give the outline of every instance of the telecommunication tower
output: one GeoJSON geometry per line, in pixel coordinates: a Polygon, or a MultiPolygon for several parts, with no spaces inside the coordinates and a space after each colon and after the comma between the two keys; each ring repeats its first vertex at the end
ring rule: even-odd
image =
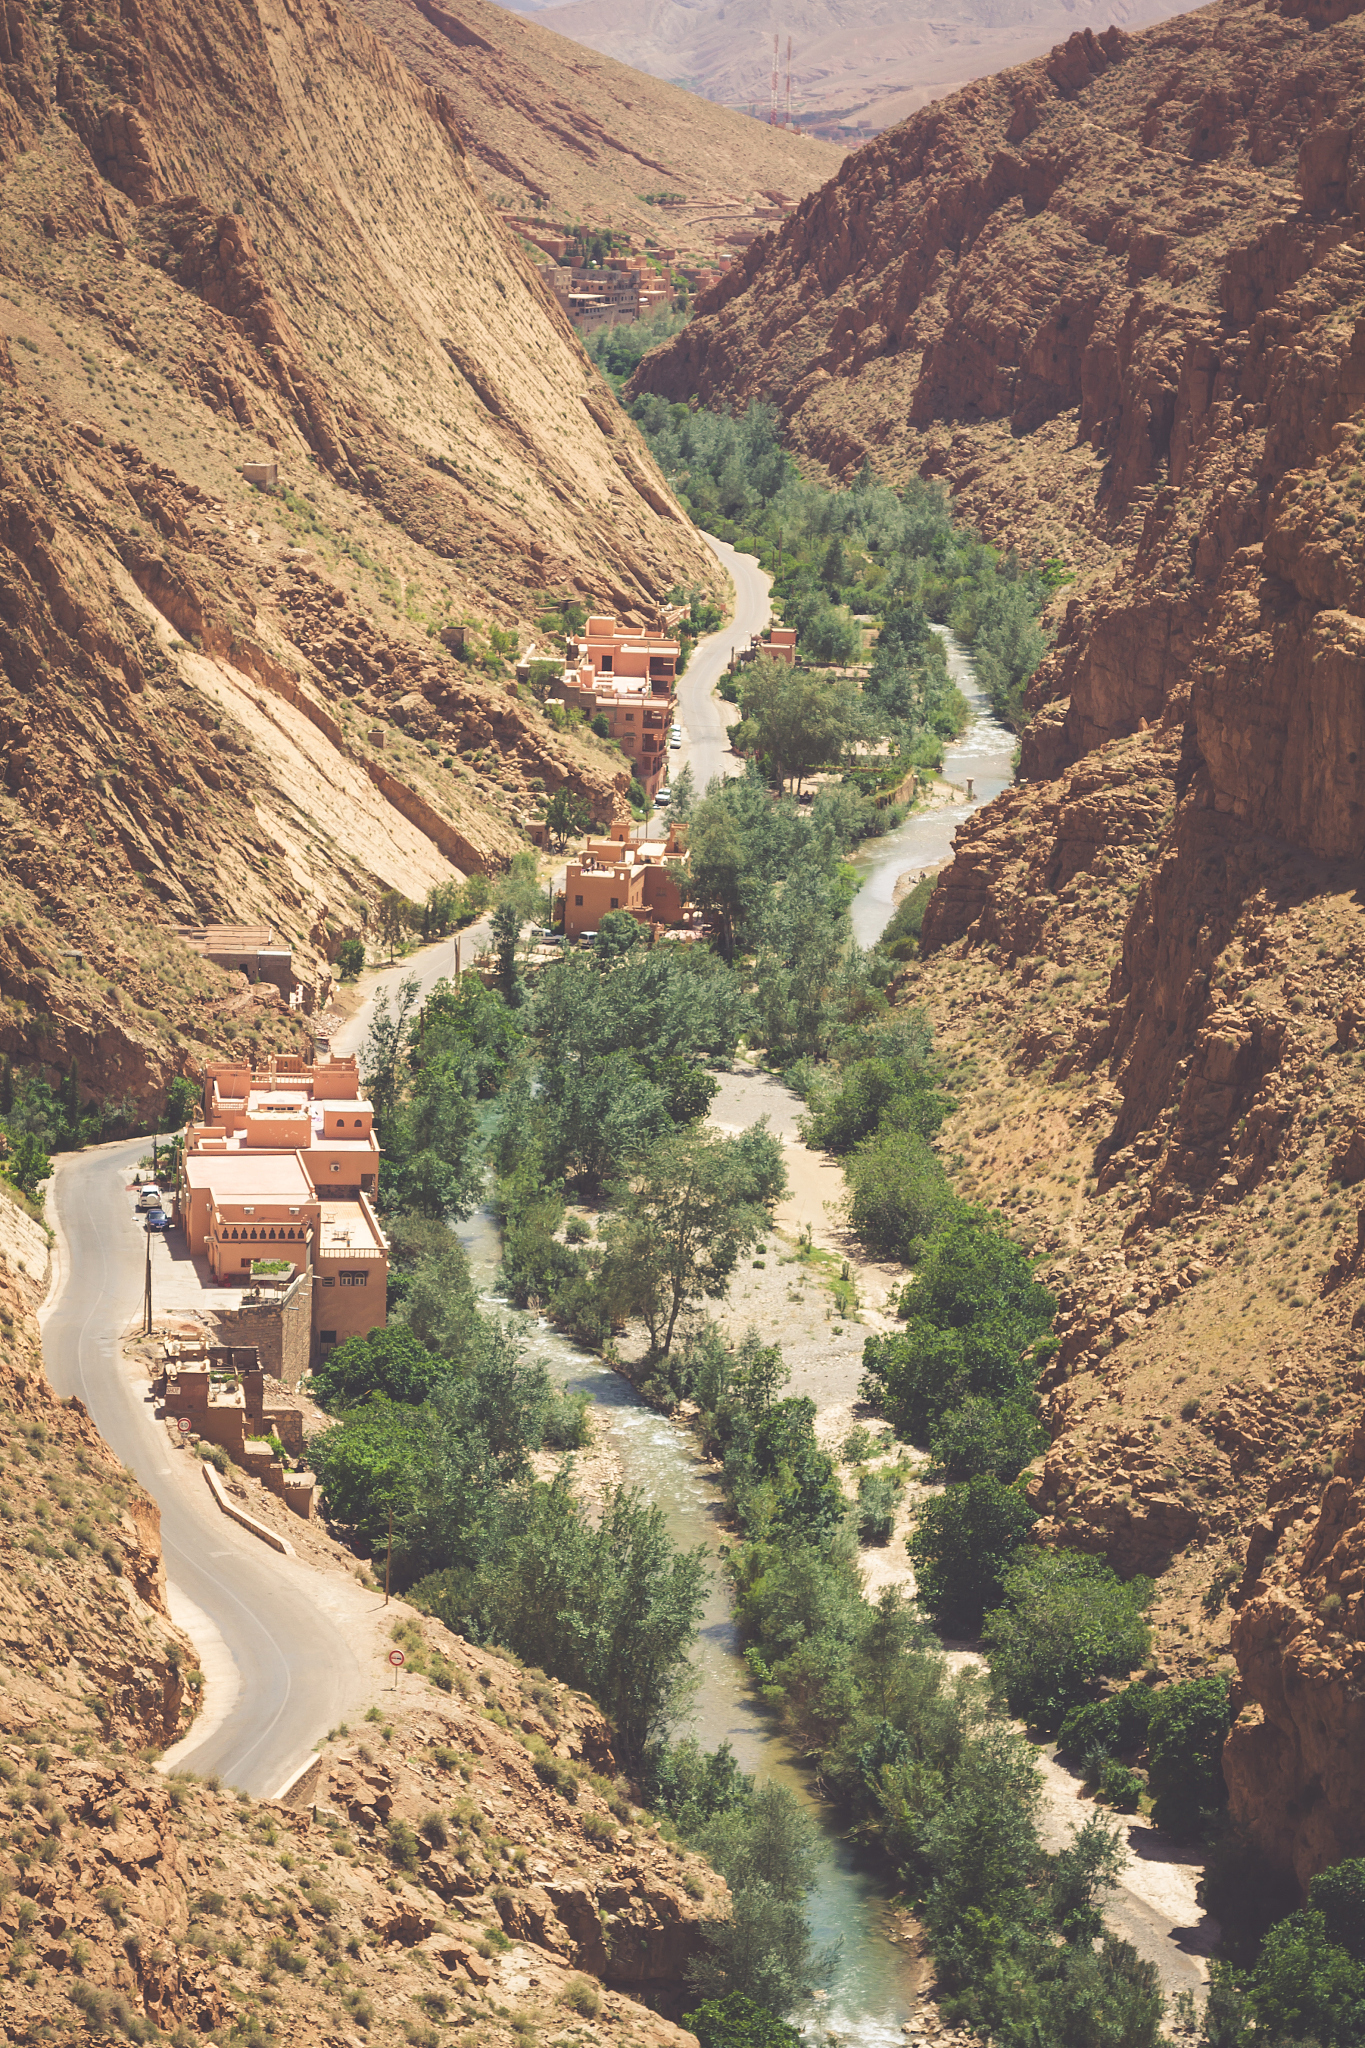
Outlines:
{"type": "Polygon", "coordinates": [[[779,79],[779,33],[774,31],[770,93],[770,125],[777,125],[777,114],[779,79]]]}

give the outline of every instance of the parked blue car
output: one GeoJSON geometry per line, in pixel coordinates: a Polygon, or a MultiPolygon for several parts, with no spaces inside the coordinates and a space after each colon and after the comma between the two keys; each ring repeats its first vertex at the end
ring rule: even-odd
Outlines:
{"type": "Polygon", "coordinates": [[[170,1228],[171,1219],[165,1210],[160,1208],[151,1210],[146,1216],[145,1227],[148,1231],[164,1231],[170,1228]]]}

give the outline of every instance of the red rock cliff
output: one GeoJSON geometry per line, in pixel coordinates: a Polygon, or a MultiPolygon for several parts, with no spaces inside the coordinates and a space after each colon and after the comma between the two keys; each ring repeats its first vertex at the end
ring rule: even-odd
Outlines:
{"type": "Polygon", "coordinates": [[[1123,1568],[1163,1571],[1161,1655],[1176,1670],[1235,1655],[1241,1718],[1227,1753],[1234,1811],[1298,1878],[1365,1843],[1365,1792],[1358,1769],[1360,1451],[1349,1427],[1365,1285],[1351,1188],[1365,1173],[1359,1051],[1365,980],[1358,916],[1365,826],[1365,18],[1342,8],[1221,4],[1133,36],[1076,36],[1047,60],[978,84],[876,140],[707,298],[689,329],[641,365],[637,387],[729,405],[773,399],[796,449],[831,472],[939,476],[987,535],[1075,567],[1053,652],[1034,680],[1021,786],[964,826],[924,921],[926,964],[912,979],[951,1041],[997,1048],[999,1064],[948,1136],[979,1191],[1005,1202],[1051,1260],[1063,1342],[1045,1388],[1054,1447],[1033,1482],[1042,1536],[1108,1552],[1123,1568]]]}

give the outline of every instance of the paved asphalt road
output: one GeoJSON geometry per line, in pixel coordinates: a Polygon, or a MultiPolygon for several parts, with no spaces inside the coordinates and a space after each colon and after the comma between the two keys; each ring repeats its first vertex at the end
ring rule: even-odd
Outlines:
{"type": "Polygon", "coordinates": [[[438,981],[455,977],[456,946],[458,942],[462,969],[470,966],[478,952],[491,943],[491,924],[485,916],[467,927],[455,938],[445,938],[419,949],[405,960],[365,980],[365,996],[360,1008],[331,1034],[331,1050],[339,1056],[359,1055],[369,1027],[375,999],[382,989],[388,992],[391,1004],[397,1001],[397,990],[402,981],[415,974],[420,982],[422,1003],[438,981]]]}
{"type": "MultiPolygon", "coordinates": [[[[200,1609],[200,1627],[189,1624],[210,1679],[204,1736],[177,1750],[176,1764],[261,1796],[274,1795],[307,1757],[318,1738],[362,1698],[371,1679],[354,1656],[345,1623],[374,1599],[274,1552],[229,1522],[215,1507],[195,1463],[168,1448],[145,1385],[134,1380],[119,1359],[119,1337],[137,1322],[141,1301],[146,1240],[128,1186],[145,1140],[62,1157],[53,1196],[63,1244],[61,1286],[45,1317],[44,1352],[48,1378],[59,1396],[79,1395],[105,1440],[159,1503],[166,1572],[173,1594],[200,1609]]],[[[166,1248],[153,1239],[155,1288],[156,1256],[166,1248]]]]}
{"type": "Polygon", "coordinates": [[[743,763],[728,749],[726,726],[738,718],[738,710],[713,694],[733,652],[747,647],[751,636],[761,631],[770,621],[770,578],[758,568],[757,560],[708,535],[702,536],[734,582],[736,601],[735,618],[719,632],[699,641],[678,686],[678,721],[683,729],[683,746],[670,755],[670,773],[673,780],[690,763],[698,795],[702,794],[712,779],[742,773],[743,763]]]}

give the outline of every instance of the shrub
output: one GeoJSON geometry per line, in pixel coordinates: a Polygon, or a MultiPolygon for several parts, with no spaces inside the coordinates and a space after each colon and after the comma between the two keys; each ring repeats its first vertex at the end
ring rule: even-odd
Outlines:
{"type": "Polygon", "coordinates": [[[1078,1759],[1099,1751],[1109,1756],[1135,1753],[1145,1747],[1152,1713],[1160,1695],[1144,1684],[1137,1681],[1105,1699],[1070,1708],[1061,1724],[1058,1749],[1078,1759]]]}
{"type": "Polygon", "coordinates": [[[858,1525],[860,1542],[869,1545],[886,1545],[891,1539],[901,1483],[895,1472],[875,1471],[862,1474],[858,1486],[858,1525]]]}
{"type": "Polygon", "coordinates": [[[365,944],[360,938],[352,938],[344,941],[338,951],[337,964],[341,980],[347,982],[355,980],[363,970],[365,965],[365,944]]]}
{"type": "Polygon", "coordinates": [[[390,1859],[399,1869],[410,1873],[420,1868],[421,1856],[417,1835],[407,1823],[400,1819],[393,1819],[387,1825],[387,1848],[390,1859]]]}
{"type": "Polygon", "coordinates": [[[1019,1555],[1002,1574],[1003,1604],[988,1615],[983,1625],[994,1682],[1013,1711],[1051,1728],[1103,1677],[1128,1672],[1147,1654],[1151,1637],[1144,1615],[1154,1592],[1150,1579],[1121,1580],[1104,1561],[1077,1553],[1036,1553],[1019,1555]]]}
{"type": "Polygon", "coordinates": [[[589,1978],[579,1975],[574,1975],[568,1979],[560,1994],[563,2003],[584,2019],[596,2019],[601,2007],[601,1996],[599,1987],[589,1978]]]}
{"type": "Polygon", "coordinates": [[[923,1503],[906,1544],[915,1570],[917,1593],[922,1604],[940,1628],[971,1632],[979,1628],[987,1607],[1000,1597],[1008,1564],[1037,1517],[1021,1493],[984,1474],[923,1503]]]}
{"type": "Polygon", "coordinates": [[[1130,1813],[1137,1812],[1144,1785],[1141,1775],[1112,1760],[1105,1763],[1100,1773],[1099,1796],[1116,1811],[1130,1813]]]}
{"type": "Polygon", "coordinates": [[[593,1810],[586,1810],[580,1817],[580,1826],[587,1839],[600,1845],[612,1844],[616,1839],[617,1830],[612,1821],[605,1816],[593,1810]]]}

